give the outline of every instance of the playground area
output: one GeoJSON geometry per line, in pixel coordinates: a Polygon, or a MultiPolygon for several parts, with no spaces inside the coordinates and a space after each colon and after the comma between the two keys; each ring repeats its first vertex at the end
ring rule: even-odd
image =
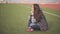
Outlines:
{"type": "Polygon", "coordinates": [[[35,31],[30,33],[25,30],[27,30],[28,18],[29,15],[31,10],[31,6],[27,4],[0,4],[0,34],[60,34],[60,5],[40,5],[45,16],[47,20],[48,24],[48,30],[44,32],[39,31],[35,31]],[[50,7],[49,8],[49,6],[50,6],[50,7]],[[55,6],[55,7],[54,8],[54,6],[55,6]],[[56,9],[55,10],[55,8],[56,8],[56,9]]]}

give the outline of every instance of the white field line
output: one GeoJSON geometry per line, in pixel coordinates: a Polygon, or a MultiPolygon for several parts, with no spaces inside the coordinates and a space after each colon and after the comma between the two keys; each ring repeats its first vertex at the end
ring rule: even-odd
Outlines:
{"type": "Polygon", "coordinates": [[[60,17],[59,15],[51,13],[44,11],[44,13],[51,15],[58,17],[60,17]]]}

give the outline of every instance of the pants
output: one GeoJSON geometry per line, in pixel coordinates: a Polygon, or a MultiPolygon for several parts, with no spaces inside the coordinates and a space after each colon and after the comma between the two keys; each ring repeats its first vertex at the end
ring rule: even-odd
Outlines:
{"type": "Polygon", "coordinates": [[[37,24],[30,26],[32,23],[31,18],[29,18],[28,23],[28,27],[30,27],[35,30],[40,30],[40,28],[37,24]]]}
{"type": "Polygon", "coordinates": [[[38,25],[34,25],[30,27],[35,30],[40,30],[40,27],[38,25]]]}

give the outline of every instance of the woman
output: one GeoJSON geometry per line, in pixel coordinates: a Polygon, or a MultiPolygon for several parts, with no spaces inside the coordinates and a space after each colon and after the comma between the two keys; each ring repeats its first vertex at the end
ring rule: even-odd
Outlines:
{"type": "MultiPolygon", "coordinates": [[[[28,32],[31,32],[35,30],[41,30],[42,31],[44,28],[43,27],[45,27],[45,26],[47,23],[45,25],[46,19],[45,19],[45,16],[43,15],[42,10],[40,8],[38,4],[34,4],[32,5],[32,10],[29,18],[29,22],[28,22],[28,29],[27,30],[28,32]],[[43,24],[43,21],[44,21],[44,24],[43,24]],[[42,26],[44,26],[42,27],[42,26]]],[[[46,29],[46,28],[45,28],[46,29]]]]}

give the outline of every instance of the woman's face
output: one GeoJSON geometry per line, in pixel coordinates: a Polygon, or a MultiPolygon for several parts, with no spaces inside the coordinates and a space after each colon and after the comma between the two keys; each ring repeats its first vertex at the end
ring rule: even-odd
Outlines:
{"type": "Polygon", "coordinates": [[[32,4],[32,8],[31,15],[34,15],[34,6],[32,4]]]}

